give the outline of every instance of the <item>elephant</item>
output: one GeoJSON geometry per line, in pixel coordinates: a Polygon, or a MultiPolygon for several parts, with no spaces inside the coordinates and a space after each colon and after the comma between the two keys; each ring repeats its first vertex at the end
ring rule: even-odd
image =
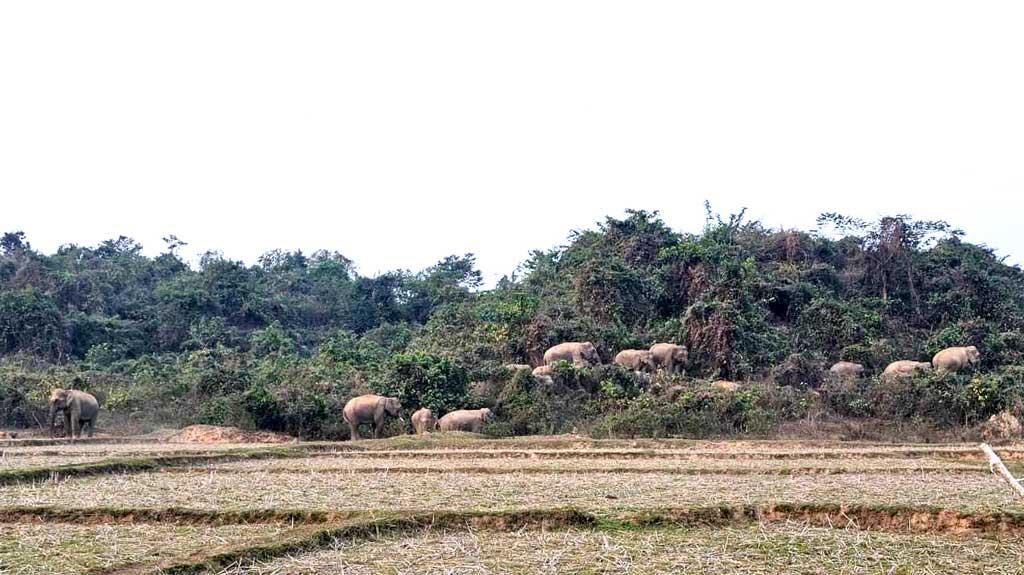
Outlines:
{"type": "Polygon", "coordinates": [[[83,430],[88,426],[88,437],[93,437],[99,406],[97,399],[92,394],[77,390],[66,390],[58,388],[52,391],[49,399],[50,409],[50,416],[49,421],[51,438],[55,433],[56,414],[59,410],[63,413],[65,434],[73,440],[77,437],[80,438],[83,430]]]}
{"type": "Polygon", "coordinates": [[[493,418],[493,414],[490,409],[484,408],[475,410],[459,410],[451,412],[442,417],[437,423],[437,428],[441,431],[467,431],[478,433],[482,430],[483,424],[493,418]]]}
{"type": "Polygon", "coordinates": [[[928,362],[920,362],[908,360],[900,360],[891,363],[886,367],[881,376],[883,381],[890,381],[898,378],[909,377],[920,371],[931,371],[932,365],[928,362]]]}
{"type": "Polygon", "coordinates": [[[552,347],[545,352],[543,357],[545,365],[549,365],[556,361],[562,360],[571,362],[577,366],[588,366],[601,364],[601,359],[594,345],[590,342],[565,342],[552,347]]]}
{"type": "Polygon", "coordinates": [[[614,363],[625,367],[633,371],[648,373],[656,371],[656,364],[652,352],[648,350],[642,350],[628,349],[619,352],[614,359],[614,363]]]}
{"type": "Polygon", "coordinates": [[[966,347],[953,347],[945,349],[937,353],[933,358],[932,363],[935,368],[955,372],[976,363],[980,360],[980,353],[976,346],[970,346],[966,347]]]}
{"type": "Polygon", "coordinates": [[[550,377],[554,372],[553,366],[549,365],[545,365],[536,367],[532,371],[532,375],[536,377],[550,377]]]}
{"type": "Polygon", "coordinates": [[[862,376],[865,370],[864,366],[860,364],[846,361],[840,361],[831,366],[829,372],[834,376],[841,378],[858,378],[862,376]]]}
{"type": "Polygon", "coordinates": [[[554,370],[553,366],[547,365],[543,365],[537,367],[532,370],[532,376],[538,380],[543,385],[550,386],[554,386],[554,380],[552,376],[554,374],[554,370]]]}
{"type": "Polygon", "coordinates": [[[380,438],[387,416],[395,417],[402,421],[400,414],[401,406],[398,398],[381,396],[369,394],[350,399],[346,404],[343,410],[343,419],[349,426],[352,440],[360,440],[358,429],[360,424],[368,423],[373,425],[373,439],[380,438]]]}
{"type": "Polygon", "coordinates": [[[731,381],[725,380],[717,380],[711,384],[711,387],[718,390],[728,392],[735,392],[740,389],[740,384],[731,381]]]}
{"type": "Polygon", "coordinates": [[[649,347],[657,368],[665,370],[671,373],[683,373],[688,359],[688,352],[685,346],[668,343],[657,343],[649,347]]]}
{"type": "Polygon", "coordinates": [[[437,423],[437,419],[429,408],[421,408],[412,414],[411,421],[417,435],[422,435],[434,430],[437,423]]]}

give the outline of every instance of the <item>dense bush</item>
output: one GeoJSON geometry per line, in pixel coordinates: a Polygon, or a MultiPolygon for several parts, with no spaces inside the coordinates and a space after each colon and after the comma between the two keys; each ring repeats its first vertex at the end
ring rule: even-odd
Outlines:
{"type": "Polygon", "coordinates": [[[380,389],[382,394],[398,397],[406,409],[413,410],[419,407],[426,407],[437,413],[442,413],[463,407],[467,394],[468,376],[464,368],[452,360],[416,352],[397,354],[387,365],[382,376],[383,380],[380,389]]]}
{"type": "Polygon", "coordinates": [[[747,387],[736,392],[728,392],[712,388],[705,382],[693,382],[673,401],[666,401],[660,397],[645,393],[629,400],[620,409],[603,415],[592,426],[591,433],[598,437],[656,437],[675,436],[704,437],[767,432],[773,423],[775,415],[761,404],[762,390],[756,387],[747,387]]]}

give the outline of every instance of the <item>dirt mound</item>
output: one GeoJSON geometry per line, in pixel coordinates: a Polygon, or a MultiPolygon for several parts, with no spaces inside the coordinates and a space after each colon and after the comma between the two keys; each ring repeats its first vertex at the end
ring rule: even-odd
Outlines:
{"type": "Polygon", "coordinates": [[[227,427],[208,425],[192,425],[181,430],[168,438],[167,441],[171,443],[283,443],[295,441],[293,437],[280,433],[256,431],[248,431],[233,427],[227,427]]]}
{"type": "Polygon", "coordinates": [[[1004,412],[994,415],[982,426],[982,434],[985,439],[989,441],[1004,441],[1022,438],[1023,429],[1020,420],[1009,412],[1004,412]]]}

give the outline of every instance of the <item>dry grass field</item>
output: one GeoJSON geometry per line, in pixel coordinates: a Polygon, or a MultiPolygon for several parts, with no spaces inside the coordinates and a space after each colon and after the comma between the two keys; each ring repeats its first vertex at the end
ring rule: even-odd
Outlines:
{"type": "MultiPolygon", "coordinates": [[[[880,573],[1024,573],[1024,505],[990,473],[982,452],[972,445],[908,445],[819,442],[699,442],[680,440],[590,440],[571,436],[488,440],[460,434],[404,437],[374,442],[259,445],[7,441],[0,445],[0,574],[82,573],[103,574],[183,573],[259,574],[350,573],[880,573]]],[[[1015,470],[1024,451],[1011,445],[998,450],[1015,470]]]]}

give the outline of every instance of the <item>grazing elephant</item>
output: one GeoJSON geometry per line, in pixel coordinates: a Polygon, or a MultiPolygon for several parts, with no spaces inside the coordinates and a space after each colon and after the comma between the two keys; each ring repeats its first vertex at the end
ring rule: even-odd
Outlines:
{"type": "Polygon", "coordinates": [[[725,380],[717,380],[711,384],[711,387],[715,389],[727,392],[735,392],[740,389],[740,384],[731,381],[725,380]]]}
{"type": "Polygon", "coordinates": [[[844,361],[840,361],[831,366],[830,371],[831,374],[840,378],[858,378],[862,376],[865,370],[863,365],[856,363],[844,361]]]}
{"type": "Polygon", "coordinates": [[[909,377],[920,371],[931,371],[932,365],[927,362],[921,362],[906,360],[899,360],[891,363],[886,367],[881,376],[883,381],[890,381],[898,378],[909,377]]]}
{"type": "Polygon", "coordinates": [[[575,366],[584,366],[599,365],[601,361],[600,357],[594,345],[590,342],[565,342],[552,347],[545,352],[543,358],[545,364],[549,365],[559,360],[572,362],[575,366]]]}
{"type": "Polygon", "coordinates": [[[360,439],[358,428],[360,424],[368,423],[373,425],[373,438],[378,439],[381,435],[387,416],[396,417],[401,421],[400,412],[401,406],[398,398],[380,396],[371,394],[356,397],[348,401],[343,410],[343,419],[349,426],[352,440],[360,439]]]}
{"type": "Polygon", "coordinates": [[[642,350],[628,349],[619,352],[614,359],[614,363],[625,367],[633,371],[648,373],[656,371],[656,364],[652,352],[648,350],[642,350]]]}
{"type": "Polygon", "coordinates": [[[412,414],[411,421],[417,435],[422,435],[434,430],[437,423],[437,419],[429,408],[421,408],[412,414]]]}
{"type": "Polygon", "coordinates": [[[656,343],[650,347],[657,369],[667,370],[670,373],[683,373],[688,359],[688,353],[685,346],[668,343],[656,343]]]}
{"type": "Polygon", "coordinates": [[[50,407],[50,416],[49,421],[51,438],[55,433],[56,414],[59,410],[63,413],[65,434],[73,440],[80,435],[88,424],[88,437],[93,436],[99,405],[97,399],[89,393],[77,390],[66,390],[57,388],[52,391],[49,401],[50,407]]]}
{"type": "Polygon", "coordinates": [[[484,423],[492,419],[493,415],[490,409],[483,408],[475,410],[459,410],[451,412],[447,414],[438,420],[437,426],[440,431],[468,431],[476,433],[480,432],[484,423]]]}
{"type": "Polygon", "coordinates": [[[937,353],[934,357],[932,363],[935,368],[955,372],[976,363],[980,360],[980,353],[976,346],[970,346],[966,347],[953,347],[945,349],[937,353]]]}

